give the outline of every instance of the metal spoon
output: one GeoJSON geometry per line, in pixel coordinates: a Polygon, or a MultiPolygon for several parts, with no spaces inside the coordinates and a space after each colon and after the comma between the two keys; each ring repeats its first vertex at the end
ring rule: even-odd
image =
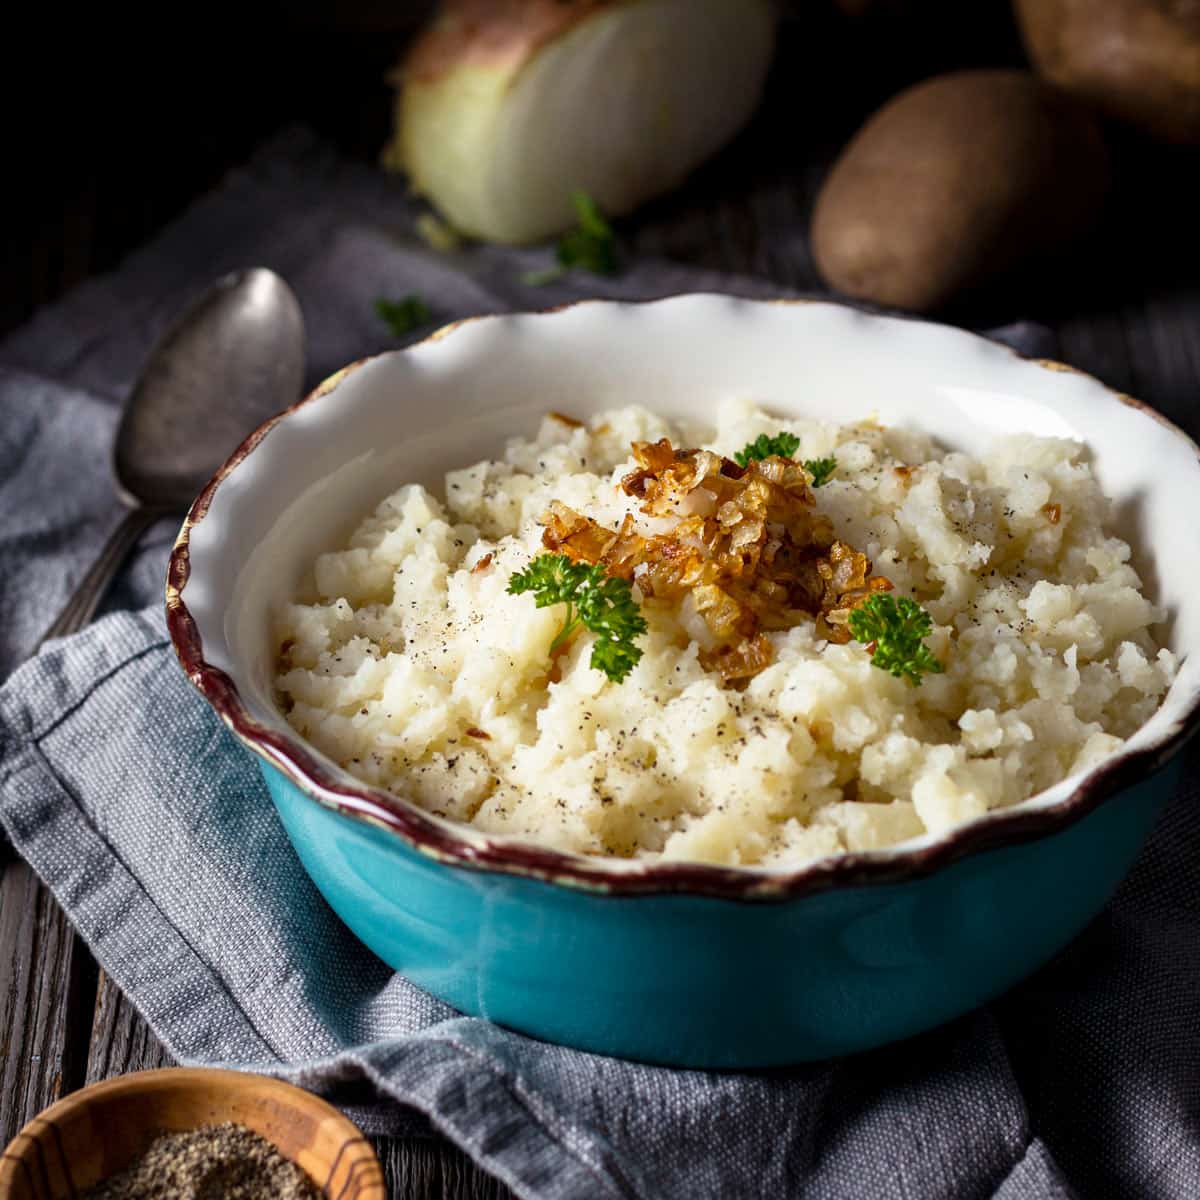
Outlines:
{"type": "Polygon", "coordinates": [[[88,624],[107,588],[142,532],[159,517],[184,511],[229,454],[258,425],[296,400],[302,387],[305,367],[304,328],[299,304],[288,285],[271,270],[256,268],[233,273],[218,280],[156,344],[126,402],[115,439],[113,466],[117,493],[129,509],[63,610],[43,636],[43,641],[77,631],[88,624]]]}

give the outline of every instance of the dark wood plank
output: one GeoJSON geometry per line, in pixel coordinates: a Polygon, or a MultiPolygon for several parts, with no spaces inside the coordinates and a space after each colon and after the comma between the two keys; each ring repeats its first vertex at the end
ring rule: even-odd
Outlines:
{"type": "Polygon", "coordinates": [[[102,970],[99,975],[86,1069],[86,1083],[91,1083],[122,1074],[174,1065],[174,1059],[162,1045],[130,1002],[102,970]]]}
{"type": "Polygon", "coordinates": [[[47,890],[24,862],[5,861],[0,878],[0,1144],[6,1144],[33,1115],[82,1083],[85,1074],[92,999],[96,978],[95,965],[47,890]]]}
{"type": "Polygon", "coordinates": [[[1111,387],[1150,403],[1196,438],[1200,433],[1200,286],[1187,290],[1158,291],[1143,301],[1114,312],[1069,318],[1058,327],[1062,359],[1096,376],[1111,387]]]}
{"type": "Polygon", "coordinates": [[[404,1139],[378,1138],[373,1140],[383,1167],[389,1195],[393,1200],[512,1200],[513,1194],[504,1184],[483,1172],[461,1151],[443,1139],[404,1139]]]}
{"type": "Polygon", "coordinates": [[[1152,295],[1142,307],[1124,313],[1126,342],[1130,359],[1133,394],[1152,403],[1194,437],[1200,436],[1200,287],[1193,287],[1187,291],[1152,295]]]}

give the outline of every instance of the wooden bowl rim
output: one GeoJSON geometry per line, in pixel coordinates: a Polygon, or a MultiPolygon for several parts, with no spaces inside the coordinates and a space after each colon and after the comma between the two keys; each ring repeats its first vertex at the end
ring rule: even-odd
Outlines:
{"type": "MultiPolygon", "coordinates": [[[[375,1151],[360,1129],[328,1101],[286,1081],[252,1072],[223,1068],[193,1067],[167,1067],[133,1072],[100,1081],[68,1094],[29,1120],[14,1137],[0,1156],[0,1198],[10,1197],[18,1173],[33,1155],[39,1131],[71,1115],[124,1094],[178,1091],[187,1092],[201,1091],[215,1096],[256,1095],[269,1097],[284,1106],[333,1123],[345,1134],[345,1143],[338,1157],[359,1170],[357,1200],[384,1200],[386,1194],[382,1169],[375,1151]]],[[[324,1183],[309,1175],[322,1195],[328,1195],[324,1183]]],[[[289,1161],[295,1161],[276,1147],[289,1161]]]]}

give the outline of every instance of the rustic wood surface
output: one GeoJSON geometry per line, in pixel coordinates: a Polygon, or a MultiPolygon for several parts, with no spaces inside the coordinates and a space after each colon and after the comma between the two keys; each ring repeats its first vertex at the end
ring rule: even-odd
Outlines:
{"type": "MultiPolygon", "coordinates": [[[[1106,226],[1075,264],[943,315],[975,325],[1026,318],[1041,321],[1056,333],[1059,357],[1158,407],[1194,434],[1200,429],[1200,270],[1196,261],[1194,213],[1200,210],[1195,156],[1149,150],[1118,142],[1118,184],[1106,226]]],[[[28,225],[32,235],[0,242],[0,265],[10,285],[0,299],[0,329],[26,318],[33,309],[94,271],[106,269],[220,177],[220,173],[284,118],[309,119],[350,155],[369,157],[381,139],[388,98],[376,81],[393,52],[355,30],[343,34],[343,54],[327,53],[328,30],[299,43],[291,65],[303,75],[304,52],[349,96],[331,116],[328,100],[311,96],[288,107],[276,97],[254,110],[231,98],[215,111],[197,106],[191,120],[208,131],[191,156],[168,161],[154,181],[140,179],[134,208],[126,157],[139,152],[118,146],[108,160],[84,157],[80,177],[28,225]]],[[[117,988],[100,972],[30,869],[9,855],[0,864],[0,1145],[36,1112],[85,1082],[171,1062],[169,1056],[117,988]]],[[[827,96],[825,125],[814,125],[811,88],[787,64],[811,61],[785,49],[762,114],[751,130],[677,194],[656,203],[621,229],[631,251],[764,276],[790,288],[819,289],[806,243],[808,213],[831,149],[878,96],[865,94],[839,108],[827,96]]],[[[442,1139],[380,1139],[378,1145],[392,1197],[498,1200],[511,1194],[442,1139]]],[[[897,80],[882,69],[885,51],[876,46],[876,58],[846,58],[860,79],[880,66],[874,88],[883,95],[897,80]]],[[[942,65],[924,40],[909,65],[918,74],[942,65]]],[[[1013,53],[1003,38],[1002,62],[1013,53]]]]}

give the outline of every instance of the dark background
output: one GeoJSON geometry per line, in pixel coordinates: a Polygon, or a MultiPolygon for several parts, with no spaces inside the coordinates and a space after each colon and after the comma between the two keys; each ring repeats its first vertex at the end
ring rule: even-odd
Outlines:
{"type": "MultiPolygon", "coordinates": [[[[299,122],[316,129],[349,157],[374,162],[389,130],[392,95],[384,77],[431,8],[431,0],[304,0],[296,4],[217,1],[204,6],[94,7],[26,13],[27,29],[10,30],[3,83],[8,142],[0,266],[0,333],[26,320],[34,310],[89,274],[109,269],[280,127],[299,122]]],[[[621,224],[627,237],[654,228],[655,250],[704,265],[729,266],[727,252],[690,228],[687,210],[733,208],[758,185],[783,185],[794,193],[797,218],[790,237],[803,238],[813,195],[831,158],[868,113],[906,84],[943,70],[976,65],[1021,65],[1025,59],[1007,0],[792,0],[765,102],[751,127],[682,189],[621,224]]],[[[976,323],[1029,316],[1052,323],[1066,313],[1120,304],[1134,290],[1196,280],[1197,153],[1157,147],[1109,128],[1117,177],[1104,228],[1071,264],[1009,292],[974,298],[946,316],[976,323]]],[[[764,245],[752,255],[757,272],[795,286],[820,286],[809,265],[764,245]]]]}

